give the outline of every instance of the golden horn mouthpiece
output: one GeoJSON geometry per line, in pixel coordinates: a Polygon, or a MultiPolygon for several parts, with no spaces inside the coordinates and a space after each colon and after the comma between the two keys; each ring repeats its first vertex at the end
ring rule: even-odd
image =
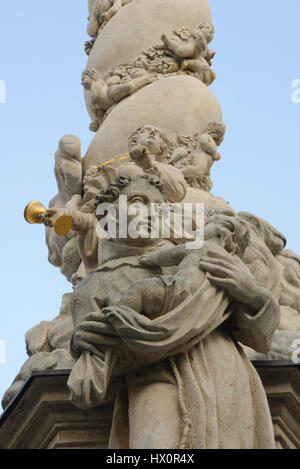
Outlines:
{"type": "MultiPolygon", "coordinates": [[[[24,217],[26,221],[30,224],[43,224],[44,222],[43,215],[47,210],[40,201],[31,201],[25,208],[24,213],[24,217]]],[[[59,217],[55,220],[51,219],[49,220],[55,232],[59,236],[66,236],[70,231],[72,227],[72,218],[66,215],[64,215],[59,217]]]]}

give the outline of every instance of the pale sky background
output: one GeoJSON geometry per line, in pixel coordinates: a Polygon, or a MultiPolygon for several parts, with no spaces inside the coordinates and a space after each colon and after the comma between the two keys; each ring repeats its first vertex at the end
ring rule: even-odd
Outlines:
{"type": "MultiPolygon", "coordinates": [[[[0,150],[2,165],[1,198],[1,294],[0,339],[6,343],[6,364],[0,364],[0,393],[1,397],[26,359],[24,333],[42,320],[52,320],[58,313],[62,294],[71,291],[70,286],[58,270],[48,263],[43,229],[39,226],[30,226],[23,221],[23,210],[26,203],[32,200],[40,200],[46,204],[57,192],[53,169],[53,157],[59,137],[67,133],[78,135],[81,139],[84,154],[93,136],[88,129],[89,119],[84,103],[80,79],[87,60],[83,47],[86,36],[87,0],[15,1],[0,0],[0,80],[5,80],[7,91],[7,103],[0,105],[0,150]]],[[[213,67],[217,74],[217,79],[211,88],[219,100],[227,127],[226,140],[221,148],[222,158],[213,168],[214,194],[224,197],[235,209],[252,212],[266,219],[287,236],[289,248],[300,254],[299,223],[299,188],[300,104],[293,104],[291,97],[293,80],[300,79],[299,56],[300,32],[299,28],[300,0],[210,0],[216,34],[212,47],[217,51],[213,67]]]]}

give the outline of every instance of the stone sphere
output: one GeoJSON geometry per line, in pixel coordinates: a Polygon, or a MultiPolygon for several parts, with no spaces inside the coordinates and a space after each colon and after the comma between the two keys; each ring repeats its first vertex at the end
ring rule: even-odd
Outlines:
{"type": "MultiPolygon", "coordinates": [[[[211,13],[206,0],[132,0],[130,3],[122,7],[119,11],[105,26],[101,31],[91,52],[88,59],[87,68],[94,68],[100,72],[110,72],[114,67],[124,64],[131,64],[145,49],[161,43],[161,35],[164,34],[170,35],[173,30],[182,27],[190,27],[203,22],[212,22],[211,13]]],[[[89,101],[88,93],[85,93],[86,101],[88,107],[89,101]]],[[[90,0],[89,7],[91,7],[94,2],[90,0]]]]}
{"type": "Polygon", "coordinates": [[[220,107],[216,98],[209,88],[196,78],[188,76],[172,76],[155,82],[146,86],[122,101],[109,113],[96,134],[84,158],[84,172],[90,166],[96,166],[119,155],[128,152],[128,139],[134,130],[146,124],[153,125],[160,128],[175,143],[178,134],[192,135],[202,130],[212,120],[222,122],[222,115],[220,107]]]}

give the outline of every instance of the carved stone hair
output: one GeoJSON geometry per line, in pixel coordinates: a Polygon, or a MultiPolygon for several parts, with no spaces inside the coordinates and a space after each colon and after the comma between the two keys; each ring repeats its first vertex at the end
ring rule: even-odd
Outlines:
{"type": "Polygon", "coordinates": [[[250,232],[246,222],[240,217],[229,210],[213,210],[208,213],[207,218],[207,222],[211,221],[215,223],[217,228],[217,231],[220,236],[221,242],[224,248],[227,252],[241,256],[243,255],[246,249],[249,244],[250,238],[250,232]]]}
{"type": "Polygon", "coordinates": [[[107,188],[99,193],[95,198],[94,207],[96,211],[100,204],[107,203],[112,203],[118,199],[121,193],[121,191],[131,183],[138,179],[146,179],[147,181],[161,192],[162,195],[164,195],[164,185],[163,181],[159,178],[155,176],[151,175],[143,175],[133,178],[126,176],[119,176],[110,183],[107,188]]]}
{"type": "Polygon", "coordinates": [[[202,133],[206,133],[210,135],[214,140],[217,145],[220,146],[224,138],[224,137],[226,130],[226,126],[223,124],[219,122],[215,121],[210,121],[202,133]]]}
{"type": "Polygon", "coordinates": [[[199,28],[203,33],[208,44],[209,43],[212,41],[215,31],[213,24],[204,22],[199,25],[199,28]]]}
{"type": "Polygon", "coordinates": [[[97,81],[97,80],[101,79],[101,75],[100,74],[97,70],[93,68],[94,69],[85,69],[82,73],[82,77],[86,76],[90,77],[93,81],[97,81]]]}
{"type": "MultiPolygon", "coordinates": [[[[162,153],[164,153],[167,157],[172,151],[172,147],[170,142],[167,137],[158,127],[152,126],[150,127],[152,127],[158,132],[162,141],[162,153]]],[[[136,144],[137,146],[137,140],[138,136],[144,128],[149,127],[151,126],[149,125],[145,125],[135,130],[129,138],[128,144],[129,146],[129,152],[136,144]]]]}

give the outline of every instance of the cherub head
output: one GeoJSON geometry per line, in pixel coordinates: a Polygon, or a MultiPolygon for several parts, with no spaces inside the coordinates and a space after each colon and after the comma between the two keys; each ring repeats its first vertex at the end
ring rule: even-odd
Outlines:
{"type": "Polygon", "coordinates": [[[114,206],[115,219],[117,227],[113,241],[120,244],[125,244],[129,246],[140,247],[154,246],[158,243],[159,239],[151,236],[153,218],[153,212],[152,207],[156,204],[162,205],[165,201],[164,192],[164,185],[161,179],[153,176],[143,174],[132,178],[125,176],[120,176],[113,180],[105,190],[100,192],[95,199],[95,203],[96,215],[99,221],[103,221],[104,212],[108,210],[106,203],[114,206]],[[121,194],[127,198],[125,217],[121,211],[124,209],[119,202],[121,194]],[[139,226],[133,223],[138,214],[143,213],[142,217],[139,216],[139,226]],[[123,231],[126,227],[126,237],[121,235],[121,231],[123,231]],[[124,217],[127,223],[127,227],[121,226],[124,221],[124,217]],[[135,232],[133,228],[136,228],[135,232]]]}
{"type": "Polygon", "coordinates": [[[155,159],[158,161],[163,161],[167,158],[168,154],[168,150],[169,142],[167,138],[163,132],[158,128],[154,126],[150,125],[146,125],[135,130],[129,139],[129,151],[131,152],[132,149],[137,146],[141,146],[146,147],[149,153],[155,155],[155,159]]]}
{"type": "Polygon", "coordinates": [[[96,69],[87,69],[82,72],[82,83],[83,87],[87,90],[91,90],[93,83],[98,82],[104,82],[101,77],[99,73],[96,69]]]}
{"type": "Polygon", "coordinates": [[[208,23],[204,22],[206,23],[201,23],[199,26],[199,28],[202,32],[206,40],[207,44],[208,44],[213,40],[214,36],[214,26],[210,23],[208,23]]]}
{"type": "Polygon", "coordinates": [[[219,122],[215,121],[211,121],[202,132],[211,136],[215,142],[217,146],[220,146],[223,142],[226,130],[226,126],[223,124],[219,122]]]}

